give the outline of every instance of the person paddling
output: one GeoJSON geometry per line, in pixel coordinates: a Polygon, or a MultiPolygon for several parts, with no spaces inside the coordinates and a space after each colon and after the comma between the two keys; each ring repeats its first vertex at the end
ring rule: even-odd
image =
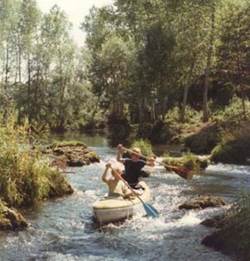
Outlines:
{"type": "Polygon", "coordinates": [[[142,168],[146,165],[153,167],[154,165],[154,158],[152,157],[145,161],[145,160],[140,159],[141,150],[140,149],[136,147],[132,148],[131,158],[123,158],[122,155],[124,151],[123,145],[119,144],[117,148],[118,149],[117,154],[117,161],[123,163],[125,169],[123,175],[122,173],[122,178],[127,181],[130,186],[135,189],[139,189],[141,187],[138,185],[139,179],[142,175],[142,168]]]}
{"type": "Polygon", "coordinates": [[[128,187],[125,184],[121,179],[122,172],[120,169],[116,168],[114,169],[112,168],[110,163],[107,163],[106,166],[105,170],[102,176],[102,181],[107,184],[108,188],[109,188],[109,192],[108,196],[111,197],[121,197],[126,198],[131,196],[132,194],[128,187]],[[111,173],[112,177],[110,178],[108,178],[108,170],[111,169],[111,173]]]}

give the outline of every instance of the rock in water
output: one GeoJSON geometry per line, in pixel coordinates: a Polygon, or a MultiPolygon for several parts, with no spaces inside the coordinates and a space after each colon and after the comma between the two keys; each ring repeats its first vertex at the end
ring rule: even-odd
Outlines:
{"type": "Polygon", "coordinates": [[[199,196],[198,198],[192,199],[186,202],[179,206],[179,209],[204,209],[210,207],[216,207],[223,206],[226,204],[224,200],[223,199],[219,197],[207,196],[199,196]]]}
{"type": "Polygon", "coordinates": [[[21,230],[25,229],[28,225],[27,221],[25,219],[22,215],[22,214],[13,209],[11,209],[1,204],[0,215],[0,230],[21,230]]]}
{"type": "Polygon", "coordinates": [[[88,149],[86,145],[80,142],[66,142],[64,143],[56,143],[52,145],[47,147],[46,153],[51,155],[55,157],[52,162],[52,166],[53,165],[63,169],[67,167],[67,166],[72,167],[80,167],[82,166],[92,164],[90,163],[100,162],[100,158],[99,157],[95,152],[88,149]]]}

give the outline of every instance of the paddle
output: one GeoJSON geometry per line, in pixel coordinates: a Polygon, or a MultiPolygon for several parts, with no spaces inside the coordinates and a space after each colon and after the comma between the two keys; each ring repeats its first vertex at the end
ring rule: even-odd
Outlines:
{"type": "MultiPolygon", "coordinates": [[[[154,161],[160,165],[164,166],[167,170],[172,171],[179,175],[181,177],[188,180],[192,179],[193,175],[193,174],[191,170],[184,167],[182,167],[172,166],[159,161],[154,161]]],[[[141,157],[142,158],[147,159],[149,158],[141,154],[129,149],[122,146],[122,148],[130,153],[136,154],[137,155],[141,157]]]]}
{"type": "Polygon", "coordinates": [[[136,194],[132,187],[115,171],[112,167],[110,167],[112,171],[114,171],[117,175],[122,182],[123,180],[123,182],[129,189],[132,193],[134,195],[140,200],[143,205],[145,211],[147,215],[148,216],[154,218],[158,217],[159,215],[158,211],[151,205],[147,203],[144,202],[140,196],[136,194]]]}

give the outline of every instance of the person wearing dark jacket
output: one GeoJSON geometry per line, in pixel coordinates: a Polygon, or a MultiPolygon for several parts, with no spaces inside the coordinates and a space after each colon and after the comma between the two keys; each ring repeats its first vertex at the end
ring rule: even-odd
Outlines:
{"type": "Polygon", "coordinates": [[[141,159],[141,151],[139,148],[135,148],[137,147],[132,148],[130,157],[124,158],[122,157],[124,150],[123,146],[120,143],[117,148],[118,149],[117,156],[117,161],[123,163],[124,165],[124,172],[122,175],[123,179],[125,179],[132,188],[137,189],[138,187],[139,178],[142,176],[142,168],[146,165],[153,167],[154,165],[154,160],[153,158],[145,159],[147,160],[141,159]]]}

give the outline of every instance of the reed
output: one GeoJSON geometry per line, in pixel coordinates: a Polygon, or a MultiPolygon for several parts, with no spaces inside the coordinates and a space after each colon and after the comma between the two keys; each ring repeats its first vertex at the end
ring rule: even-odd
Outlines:
{"type": "Polygon", "coordinates": [[[54,168],[50,166],[50,162],[42,155],[38,148],[34,148],[30,143],[31,137],[30,129],[27,122],[22,126],[17,125],[14,116],[10,116],[5,125],[1,119],[0,130],[0,198],[10,206],[18,207],[29,206],[38,201],[54,196],[60,196],[64,194],[72,193],[73,191],[71,187],[63,176],[54,168]]]}

